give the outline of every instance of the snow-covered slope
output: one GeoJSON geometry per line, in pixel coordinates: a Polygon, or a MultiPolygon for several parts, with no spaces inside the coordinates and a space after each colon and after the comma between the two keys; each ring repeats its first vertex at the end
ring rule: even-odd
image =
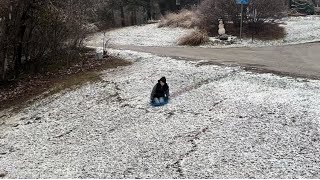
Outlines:
{"type": "Polygon", "coordinates": [[[132,66],[105,71],[102,75],[103,81],[87,85],[75,90],[43,100],[9,118],[17,124],[7,124],[6,130],[0,134],[0,169],[7,172],[7,178],[319,178],[320,160],[319,118],[320,114],[320,82],[278,77],[270,74],[254,74],[245,72],[236,67],[222,67],[187,61],[177,61],[173,59],[129,51],[109,50],[113,54],[135,62],[132,66]],[[163,75],[167,77],[171,89],[172,99],[166,107],[154,108],[149,106],[149,94],[154,84],[163,75]]]}

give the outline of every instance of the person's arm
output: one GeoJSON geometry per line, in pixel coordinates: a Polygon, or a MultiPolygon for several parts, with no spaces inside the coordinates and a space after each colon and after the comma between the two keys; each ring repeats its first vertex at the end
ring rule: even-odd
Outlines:
{"type": "Polygon", "coordinates": [[[169,87],[168,88],[165,92],[165,95],[168,100],[170,96],[169,87]]]}
{"type": "Polygon", "coordinates": [[[153,101],[156,91],[156,89],[157,85],[156,84],[153,88],[152,92],[151,93],[150,100],[153,101]]]}

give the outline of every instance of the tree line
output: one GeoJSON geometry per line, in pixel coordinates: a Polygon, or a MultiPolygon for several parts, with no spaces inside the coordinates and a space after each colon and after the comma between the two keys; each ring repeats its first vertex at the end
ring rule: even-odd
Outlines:
{"type": "Polygon", "coordinates": [[[0,82],[19,78],[23,73],[31,71],[35,73],[45,71],[45,68],[48,64],[61,63],[62,60],[67,66],[70,57],[78,54],[78,50],[88,33],[94,32],[98,24],[105,24],[109,27],[114,26],[114,11],[120,11],[122,24],[124,25],[124,17],[127,12],[134,13],[138,11],[143,11],[146,15],[146,19],[151,18],[151,8],[155,0],[0,0],[0,82]]]}
{"type": "MultiPolygon", "coordinates": [[[[147,20],[155,18],[155,14],[162,15],[168,10],[174,11],[186,7],[202,3],[200,10],[204,13],[203,20],[211,24],[217,17],[221,17],[227,14],[233,19],[237,19],[238,13],[238,9],[234,4],[234,0],[128,0],[0,0],[0,82],[17,79],[24,73],[31,71],[35,73],[46,71],[46,67],[51,64],[62,63],[69,64],[70,59],[77,58],[78,52],[86,36],[100,28],[111,28],[117,25],[120,26],[132,25],[147,22],[147,20]]],[[[252,0],[253,8],[257,9],[259,18],[269,17],[283,10],[284,6],[291,5],[291,0],[252,0]]]]}

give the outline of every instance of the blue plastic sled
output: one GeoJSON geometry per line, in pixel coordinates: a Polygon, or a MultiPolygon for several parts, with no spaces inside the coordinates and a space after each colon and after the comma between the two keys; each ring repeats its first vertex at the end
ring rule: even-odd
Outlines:
{"type": "Polygon", "coordinates": [[[163,106],[169,103],[169,101],[170,100],[166,99],[165,98],[164,103],[161,103],[157,104],[153,102],[155,101],[151,101],[150,104],[150,105],[154,107],[158,107],[163,106]]]}

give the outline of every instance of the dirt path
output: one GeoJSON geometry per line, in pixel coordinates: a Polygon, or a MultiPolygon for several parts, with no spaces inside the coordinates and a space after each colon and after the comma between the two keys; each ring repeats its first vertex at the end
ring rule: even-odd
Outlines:
{"type": "Polygon", "coordinates": [[[261,71],[265,72],[265,71],[283,75],[316,79],[320,79],[320,43],[311,43],[309,44],[304,44],[288,46],[253,48],[229,48],[217,49],[185,47],[186,48],[174,47],[152,47],[130,46],[113,46],[113,48],[131,50],[142,52],[146,52],[162,56],[178,57],[180,58],[196,60],[209,60],[213,63],[219,64],[236,65],[240,65],[250,70],[261,71]]]}

